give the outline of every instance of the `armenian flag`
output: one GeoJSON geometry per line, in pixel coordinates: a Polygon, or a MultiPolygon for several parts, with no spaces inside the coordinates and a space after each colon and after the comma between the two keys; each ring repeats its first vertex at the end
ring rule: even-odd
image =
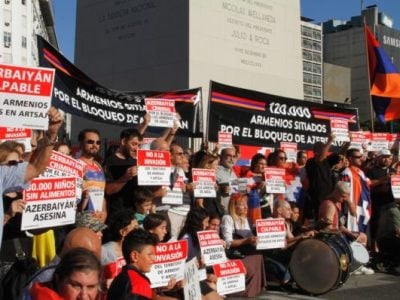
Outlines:
{"type": "Polygon", "coordinates": [[[391,60],[382,48],[368,27],[365,26],[366,45],[367,45],[369,69],[370,81],[370,93],[372,97],[372,102],[376,117],[381,124],[391,120],[400,119],[400,73],[391,61],[391,60]]]}

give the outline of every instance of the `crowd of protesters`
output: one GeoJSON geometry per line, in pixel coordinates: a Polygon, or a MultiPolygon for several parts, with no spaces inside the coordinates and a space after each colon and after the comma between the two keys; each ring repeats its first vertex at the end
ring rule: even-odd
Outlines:
{"type": "MultiPolygon", "coordinates": [[[[286,152],[278,148],[268,155],[256,153],[248,166],[238,166],[239,148],[234,146],[210,151],[206,142],[195,154],[175,142],[176,127],[167,129],[147,147],[151,149],[169,151],[171,155],[171,186],[139,186],[138,181],[137,150],[141,148],[149,118],[147,114],[139,128],[124,129],[120,134],[118,146],[101,160],[101,133],[95,129],[84,129],[78,134],[79,150],[74,156],[84,164],[82,194],[76,208],[76,222],[72,225],[54,227],[38,231],[20,231],[21,217],[26,204],[21,194],[32,179],[40,175],[45,169],[53,149],[71,156],[71,149],[67,143],[55,142],[62,121],[61,116],[55,108],[49,110],[49,130],[44,133],[35,133],[32,138],[32,152],[25,153],[23,144],[15,142],[0,143],[0,189],[3,205],[0,215],[4,225],[0,230],[1,249],[0,253],[2,278],[14,262],[17,244],[25,255],[34,257],[41,268],[26,281],[18,296],[33,299],[182,299],[185,282],[171,279],[166,287],[152,289],[146,276],[154,262],[154,248],[158,243],[176,239],[185,239],[188,243],[188,260],[197,257],[199,269],[206,268],[201,257],[197,232],[208,229],[215,230],[219,233],[228,257],[232,259],[241,259],[246,269],[246,288],[233,296],[255,297],[266,289],[268,284],[274,282],[283,288],[293,287],[296,281],[288,269],[291,255],[301,241],[314,238],[320,231],[341,234],[349,243],[355,241],[367,248],[372,259],[354,270],[355,274],[373,274],[376,270],[397,275],[400,262],[400,212],[391,188],[391,175],[400,173],[399,164],[387,148],[373,154],[365,149],[349,148],[347,143],[335,153],[331,146],[335,136],[330,136],[326,143],[316,143],[312,152],[298,151],[296,162],[288,162],[286,152]],[[286,236],[286,247],[282,249],[256,250],[257,238],[254,231],[256,219],[281,218],[285,220],[286,236]],[[193,192],[195,186],[191,181],[191,168],[211,169],[216,171],[216,198],[195,198],[193,192]],[[285,168],[286,192],[281,194],[266,193],[265,167],[285,168]],[[162,198],[173,191],[181,193],[188,212],[184,219],[174,219],[168,212],[175,206],[162,204],[162,198]],[[236,178],[247,178],[246,190],[234,190],[230,183],[236,178]],[[93,191],[105,198],[101,209],[95,209],[93,191]],[[119,261],[123,266],[118,273],[109,265],[119,261]]],[[[217,277],[207,269],[205,279],[199,283],[203,299],[221,299],[216,287],[217,277]]],[[[2,295],[6,300],[10,291],[2,286],[2,295]]]]}

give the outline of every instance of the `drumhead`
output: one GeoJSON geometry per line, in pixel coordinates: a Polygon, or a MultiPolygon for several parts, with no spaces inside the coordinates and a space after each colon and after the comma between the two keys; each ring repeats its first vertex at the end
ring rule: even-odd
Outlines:
{"type": "Polygon", "coordinates": [[[370,257],[368,252],[366,248],[361,244],[355,241],[350,244],[353,254],[354,260],[361,264],[365,264],[369,262],[370,257]]]}
{"type": "Polygon", "coordinates": [[[315,239],[308,239],[300,242],[296,247],[292,255],[289,266],[292,277],[298,286],[306,292],[317,295],[325,293],[337,286],[341,276],[340,259],[334,250],[325,242],[315,239]]]}

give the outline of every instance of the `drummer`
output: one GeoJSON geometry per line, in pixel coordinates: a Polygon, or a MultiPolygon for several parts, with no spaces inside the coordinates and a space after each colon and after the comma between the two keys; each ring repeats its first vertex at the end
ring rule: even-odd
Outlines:
{"type": "Polygon", "coordinates": [[[364,233],[354,233],[347,229],[345,225],[346,215],[343,211],[343,204],[347,204],[348,209],[349,207],[349,212],[352,216],[356,216],[356,209],[355,204],[351,201],[350,196],[350,187],[348,183],[343,181],[336,182],[333,192],[321,203],[319,210],[317,226],[319,230],[334,231],[339,232],[346,236],[350,241],[356,241],[366,246],[367,238],[364,233]]]}
{"type": "Polygon", "coordinates": [[[300,234],[294,237],[291,221],[291,207],[288,201],[284,200],[278,200],[274,205],[273,218],[281,218],[285,219],[286,235],[286,248],[280,249],[264,250],[264,257],[266,266],[267,276],[269,280],[271,277],[278,280],[283,287],[288,283],[290,279],[290,275],[288,269],[289,261],[295,244],[301,240],[305,238],[313,237],[315,233],[314,229],[300,234]]]}

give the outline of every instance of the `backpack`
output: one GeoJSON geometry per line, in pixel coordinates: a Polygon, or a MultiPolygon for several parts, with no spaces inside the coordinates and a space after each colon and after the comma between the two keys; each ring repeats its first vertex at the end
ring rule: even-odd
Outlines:
{"type": "MultiPolygon", "coordinates": [[[[39,270],[39,266],[36,260],[33,258],[25,255],[25,253],[17,251],[21,255],[16,255],[15,261],[2,280],[1,283],[2,296],[0,293],[0,299],[14,300],[18,300],[22,299],[24,289],[30,278],[39,270]]],[[[20,245],[19,241],[17,241],[14,243],[20,245]]],[[[18,248],[18,246],[15,247],[18,248]]]]}

